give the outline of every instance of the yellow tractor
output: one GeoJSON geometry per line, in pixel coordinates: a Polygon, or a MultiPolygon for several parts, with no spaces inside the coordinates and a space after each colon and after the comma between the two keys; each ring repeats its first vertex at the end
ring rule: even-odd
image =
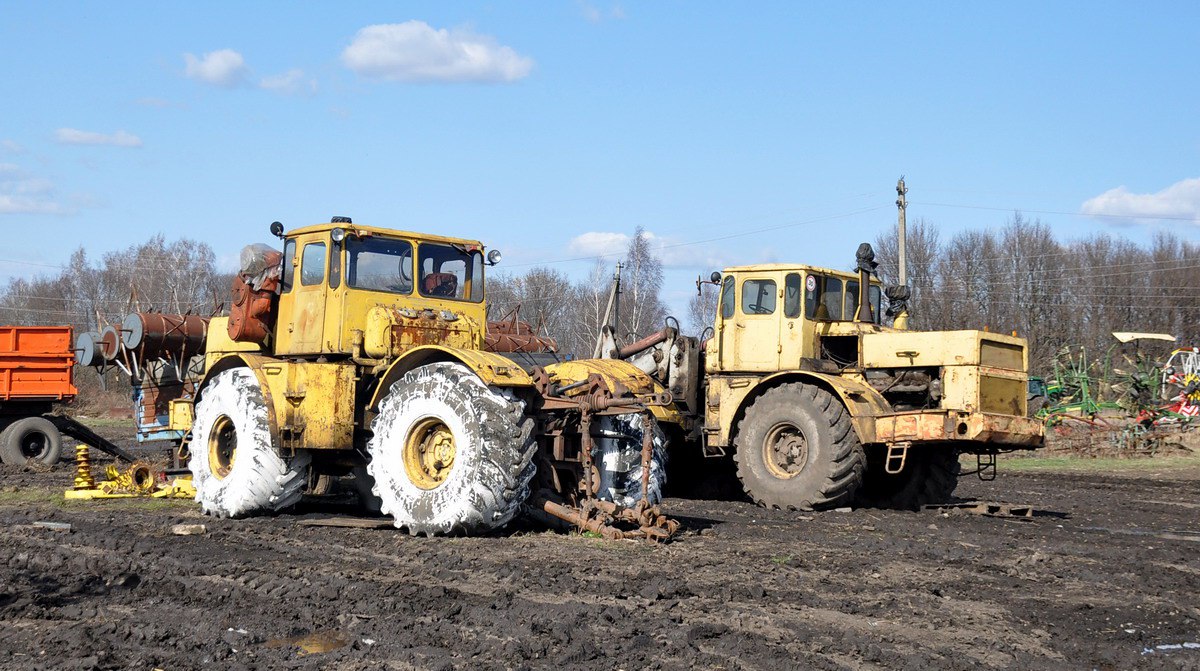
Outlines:
{"type": "Polygon", "coordinates": [[[710,282],[719,286],[719,301],[710,337],[688,338],[671,327],[622,348],[606,330],[600,356],[629,361],[672,392],[681,420],[670,454],[681,462],[698,453],[708,457],[732,456],[744,491],[759,504],[779,508],[813,509],[861,504],[911,509],[948,500],[957,484],[960,453],[976,454],[981,478],[994,477],[997,452],[1041,447],[1044,436],[1041,421],[1026,417],[1027,345],[1022,338],[983,331],[911,332],[881,325],[882,285],[873,277],[874,253],[866,243],[859,248],[857,273],[792,264],[740,265],[712,275],[710,282]]]}
{"type": "Polygon", "coordinates": [[[230,317],[216,317],[207,323],[202,371],[189,398],[186,393],[170,403],[170,429],[190,432],[183,443],[199,502],[209,515],[238,516],[281,509],[295,503],[320,477],[354,474],[365,498],[412,534],[472,533],[500,527],[522,510],[615,536],[662,537],[674,529],[653,507],[662,496],[664,438],[658,423],[681,421],[663,387],[633,365],[619,361],[559,362],[552,341],[514,323],[486,322],[485,269],[500,258],[475,241],[358,225],[337,216],[330,222],[287,232],[276,221],[271,232],[283,241],[283,253],[262,244],[246,248],[235,283],[230,317]]]}

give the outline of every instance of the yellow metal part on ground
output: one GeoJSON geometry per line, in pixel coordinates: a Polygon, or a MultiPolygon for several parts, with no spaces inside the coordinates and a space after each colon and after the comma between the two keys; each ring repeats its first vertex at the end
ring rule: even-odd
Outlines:
{"type": "Polygon", "coordinates": [[[123,470],[114,465],[107,466],[105,472],[106,479],[96,482],[91,472],[90,451],[86,445],[77,445],[76,450],[76,474],[73,488],[65,491],[64,498],[70,500],[82,500],[128,498],[195,498],[195,493],[190,476],[175,478],[165,484],[158,484],[151,465],[144,462],[136,462],[123,470]]]}

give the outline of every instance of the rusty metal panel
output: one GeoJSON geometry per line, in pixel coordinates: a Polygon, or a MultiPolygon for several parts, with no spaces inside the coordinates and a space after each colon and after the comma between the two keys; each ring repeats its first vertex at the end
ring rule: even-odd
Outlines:
{"type": "Polygon", "coordinates": [[[355,365],[347,363],[289,362],[275,361],[261,367],[271,393],[280,446],[285,449],[308,449],[312,450],[349,449],[353,447],[355,392],[355,365]]]}
{"type": "Polygon", "coordinates": [[[880,443],[909,442],[915,443],[943,441],[993,443],[1010,447],[1018,446],[1033,447],[1040,446],[1044,440],[1044,428],[1042,422],[1030,418],[988,413],[933,410],[901,413],[875,418],[876,441],[880,443]]]}
{"type": "Polygon", "coordinates": [[[980,399],[979,408],[982,412],[1015,415],[1024,415],[1027,401],[1027,381],[1020,379],[1008,378],[995,375],[981,374],[979,380],[979,393],[980,399]]]}
{"type": "Polygon", "coordinates": [[[1021,344],[1008,342],[1001,342],[989,337],[981,340],[980,347],[980,364],[984,366],[1021,371],[1025,371],[1025,346],[1021,344]]]}

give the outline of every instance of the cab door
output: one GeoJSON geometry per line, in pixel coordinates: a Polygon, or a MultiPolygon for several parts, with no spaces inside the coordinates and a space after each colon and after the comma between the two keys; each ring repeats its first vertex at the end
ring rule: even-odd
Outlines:
{"type": "Polygon", "coordinates": [[[811,349],[804,346],[811,341],[811,328],[806,328],[808,324],[804,313],[805,283],[804,275],[798,272],[789,272],[784,278],[784,287],[782,293],[782,318],[780,322],[779,347],[779,370],[794,370],[799,367],[801,358],[812,355],[808,353],[811,349]]]}
{"type": "MultiPolygon", "coordinates": [[[[279,326],[286,333],[280,334],[278,354],[313,354],[322,352],[327,293],[326,280],[328,245],[324,240],[301,240],[291,260],[294,280],[289,291],[281,296],[279,326]]],[[[285,254],[285,274],[289,262],[285,254]]]]}
{"type": "Polygon", "coordinates": [[[738,295],[738,308],[733,321],[734,358],[735,362],[734,369],[748,371],[773,371],[778,369],[780,321],[779,301],[780,290],[774,277],[752,276],[741,279],[738,295]]]}

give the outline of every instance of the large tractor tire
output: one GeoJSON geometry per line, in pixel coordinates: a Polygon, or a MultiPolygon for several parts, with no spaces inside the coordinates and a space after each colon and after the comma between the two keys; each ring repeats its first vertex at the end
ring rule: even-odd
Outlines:
{"type": "Polygon", "coordinates": [[[56,426],[44,417],[27,417],[16,421],[0,432],[0,460],[9,465],[24,465],[32,461],[47,465],[55,465],[60,459],[62,447],[62,436],[56,426]]]}
{"type": "Polygon", "coordinates": [[[195,409],[189,464],[198,501],[206,514],[224,518],[280,511],[298,502],[308,484],[310,456],[304,451],[291,458],[281,457],[269,428],[268,411],[256,377],[251,371],[243,368],[220,372],[204,389],[195,409]]]}
{"type": "Polygon", "coordinates": [[[851,424],[850,415],[838,399],[824,389],[801,383],[788,383],[768,390],[752,402],[738,426],[735,441],[735,458],[739,478],[748,495],[759,505],[783,509],[813,510],[849,505],[861,484],[865,465],[864,451],[851,424]]]}
{"type": "MultiPolygon", "coordinates": [[[[644,435],[643,417],[639,414],[625,414],[612,416],[603,416],[597,419],[594,440],[593,461],[599,476],[599,487],[598,498],[631,507],[642,501],[642,443],[644,435]]],[[[652,454],[647,491],[649,505],[657,505],[662,499],[666,473],[666,438],[657,421],[652,420],[652,454]]]]}
{"type": "Polygon", "coordinates": [[[956,487],[960,470],[957,451],[953,449],[925,448],[910,448],[903,470],[897,474],[888,474],[885,469],[886,447],[873,448],[868,455],[867,467],[862,487],[859,491],[858,503],[864,506],[905,510],[919,510],[922,506],[950,502],[956,487]]]}
{"type": "Polygon", "coordinates": [[[381,500],[380,512],[393,516],[395,526],[415,535],[438,535],[454,533],[479,533],[497,528],[512,520],[529,494],[529,484],[537,468],[532,460],[536,447],[533,431],[534,420],[524,414],[524,403],[507,391],[488,387],[469,368],[457,363],[444,362],[425,365],[408,372],[394,384],[380,404],[368,445],[368,473],[374,480],[373,493],[381,500]]]}

